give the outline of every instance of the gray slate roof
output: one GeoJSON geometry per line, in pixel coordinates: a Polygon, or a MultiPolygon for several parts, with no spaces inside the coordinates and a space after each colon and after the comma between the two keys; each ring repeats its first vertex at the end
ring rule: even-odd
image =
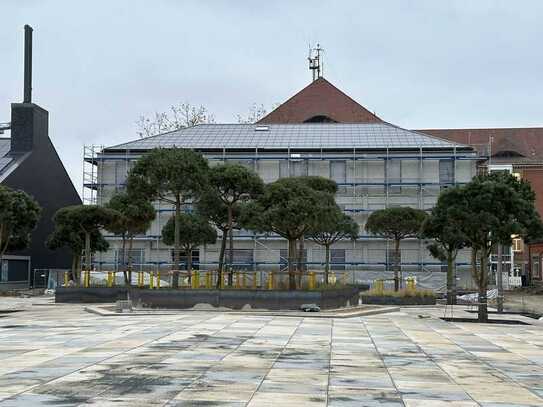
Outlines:
{"type": "Polygon", "coordinates": [[[7,156],[10,150],[11,146],[11,139],[7,138],[0,138],[0,174],[5,170],[14,159],[13,157],[9,156],[7,156]]]}
{"type": "Polygon", "coordinates": [[[159,147],[165,148],[218,149],[288,149],[354,149],[415,148],[438,148],[468,147],[424,134],[400,128],[387,123],[369,123],[343,124],[335,123],[317,124],[272,124],[268,125],[246,124],[204,124],[137,140],[106,148],[106,150],[146,150],[159,147]]]}

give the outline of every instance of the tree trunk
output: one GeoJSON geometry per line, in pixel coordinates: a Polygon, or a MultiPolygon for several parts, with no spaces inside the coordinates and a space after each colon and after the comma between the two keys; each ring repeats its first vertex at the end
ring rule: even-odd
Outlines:
{"type": "Polygon", "coordinates": [[[289,290],[295,290],[296,288],[295,267],[297,255],[296,254],[297,244],[297,239],[290,238],[288,242],[288,264],[289,286],[289,290]]]}
{"type": "Polygon", "coordinates": [[[394,264],[394,287],[395,291],[399,291],[400,287],[400,240],[395,238],[394,243],[394,255],[395,259],[394,264]]]}
{"type": "Polygon", "coordinates": [[[127,284],[131,285],[132,277],[132,272],[133,268],[132,259],[133,239],[133,235],[130,235],[129,239],[128,258],[128,266],[127,264],[128,273],[127,271],[129,283],[127,284]]]}
{"type": "Polygon", "coordinates": [[[76,285],[79,286],[80,286],[81,280],[81,268],[82,270],[81,264],[82,256],[80,251],[76,256],[75,277],[74,275],[76,285]]]}
{"type": "Polygon", "coordinates": [[[91,246],[90,233],[86,232],[85,233],[85,270],[89,272],[90,272],[91,268],[91,246]]]}
{"type": "Polygon", "coordinates": [[[448,252],[447,257],[447,305],[456,305],[456,291],[455,270],[455,266],[454,262],[455,258],[451,252],[448,252]]]}
{"type": "Polygon", "coordinates": [[[227,230],[223,229],[222,234],[220,252],[219,258],[218,273],[216,285],[216,287],[218,290],[221,286],[220,282],[223,277],[223,273],[224,263],[226,244],[228,236],[228,234],[227,230]]]}
{"type": "Polygon", "coordinates": [[[175,209],[174,230],[174,258],[172,270],[172,288],[178,288],[179,284],[179,275],[180,253],[181,249],[180,242],[180,223],[181,203],[181,199],[178,194],[176,197],[175,209]]]}
{"type": "Polygon", "coordinates": [[[229,248],[228,271],[228,285],[231,286],[233,285],[233,250],[234,246],[233,239],[233,214],[232,207],[228,205],[228,222],[229,244],[229,248]]]}
{"type": "Polygon", "coordinates": [[[298,256],[297,263],[298,279],[297,277],[298,283],[298,287],[301,288],[302,282],[302,277],[304,270],[304,245],[305,241],[303,236],[299,239],[299,243],[298,256]]]}
{"type": "MultiPolygon", "coordinates": [[[[76,278],[77,272],[76,273],[77,263],[77,259],[78,255],[75,253],[73,253],[72,258],[72,263],[71,270],[69,276],[69,280],[73,281],[74,283],[76,282],[76,278]]],[[[1,261],[0,263],[1,265],[1,261]]]]}
{"type": "Polygon", "coordinates": [[[327,244],[325,246],[325,268],[324,281],[325,285],[328,285],[329,283],[330,260],[330,246],[331,245],[327,244]]]}
{"type": "Polygon", "coordinates": [[[480,267],[481,267],[480,271],[478,289],[479,287],[478,308],[478,322],[488,322],[487,296],[487,289],[488,259],[489,253],[483,250],[481,254],[480,267]]]}
{"type": "Polygon", "coordinates": [[[121,270],[122,270],[125,283],[125,285],[129,285],[128,273],[126,261],[126,237],[123,233],[122,240],[122,242],[121,251],[122,252],[121,256],[121,270]]]}
{"type": "Polygon", "coordinates": [[[185,249],[187,261],[187,267],[186,265],[188,279],[188,283],[191,284],[192,274],[192,247],[186,247],[185,249]]]}

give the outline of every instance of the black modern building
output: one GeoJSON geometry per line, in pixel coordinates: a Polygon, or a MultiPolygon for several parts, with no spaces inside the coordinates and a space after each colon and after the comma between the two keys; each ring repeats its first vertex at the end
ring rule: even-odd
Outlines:
{"type": "Polygon", "coordinates": [[[23,103],[11,103],[11,122],[0,125],[2,130],[10,130],[10,137],[0,137],[0,184],[23,191],[34,197],[42,208],[41,218],[33,234],[30,246],[25,250],[7,253],[3,256],[0,272],[0,289],[24,288],[33,284],[34,269],[68,269],[71,263],[71,254],[66,250],[50,251],[44,243],[54,227],[52,217],[57,210],[65,206],[81,204],[81,200],[62,163],[48,134],[48,111],[31,102],[32,45],[32,27],[25,26],[25,84],[23,103]]]}

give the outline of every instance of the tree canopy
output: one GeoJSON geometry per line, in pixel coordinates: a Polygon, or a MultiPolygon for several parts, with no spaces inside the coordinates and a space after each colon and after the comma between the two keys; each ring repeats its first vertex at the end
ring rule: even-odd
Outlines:
{"type": "Polygon", "coordinates": [[[156,199],[173,205],[175,210],[174,253],[172,286],[177,288],[179,280],[178,271],[180,261],[180,239],[181,229],[177,221],[180,217],[182,207],[188,200],[196,200],[208,188],[209,176],[209,168],[206,159],[200,154],[192,150],[175,148],[171,149],[154,149],[142,157],[131,170],[126,183],[129,194],[151,200],[156,199]]]}
{"type": "Polygon", "coordinates": [[[454,208],[459,191],[459,187],[454,187],[446,190],[441,193],[436,204],[432,209],[429,217],[427,217],[422,226],[422,238],[433,239],[433,242],[427,247],[431,255],[438,260],[447,262],[447,298],[448,304],[452,305],[456,303],[455,261],[459,251],[467,245],[466,237],[458,225],[454,220],[454,208]]]}
{"type": "MultiPolygon", "coordinates": [[[[209,174],[209,190],[208,194],[215,196],[219,202],[215,210],[224,208],[226,217],[226,223],[221,243],[221,247],[219,259],[219,272],[218,287],[222,278],[222,267],[224,263],[224,257],[226,242],[226,236],[228,233],[230,237],[229,264],[231,268],[233,261],[233,233],[234,225],[238,220],[234,217],[239,211],[239,202],[246,201],[256,198],[263,193],[264,187],[264,183],[257,173],[239,164],[223,164],[212,167],[209,174]]],[[[229,284],[232,284],[232,270],[230,270],[229,279],[229,284]]]]}
{"type": "Polygon", "coordinates": [[[394,240],[394,270],[395,290],[398,291],[401,285],[400,272],[400,241],[407,238],[419,236],[422,224],[427,216],[425,212],[421,210],[409,207],[392,207],[373,212],[369,217],[365,227],[367,231],[383,238],[394,240]]]}
{"type": "Polygon", "coordinates": [[[104,238],[100,229],[109,225],[116,217],[117,213],[109,209],[94,205],[77,205],[63,208],[57,211],[53,218],[55,225],[53,232],[48,238],[47,245],[50,249],[57,249],[62,247],[66,247],[70,249],[72,253],[72,279],[79,282],[78,273],[80,265],[81,254],[85,250],[86,264],[87,269],[90,269],[90,263],[91,253],[105,251],[109,248],[109,244],[104,238]]]}
{"type": "Polygon", "coordinates": [[[35,228],[40,218],[41,208],[35,200],[31,196],[24,192],[19,190],[13,190],[9,187],[0,185],[0,258],[9,250],[20,250],[26,248],[30,242],[32,232],[35,228]]]}
{"type": "MultiPolygon", "coordinates": [[[[266,185],[263,194],[252,203],[245,205],[241,217],[241,223],[243,227],[261,232],[273,232],[288,240],[289,289],[296,289],[296,284],[294,266],[296,259],[296,241],[304,236],[310,229],[314,225],[323,219],[324,208],[334,204],[334,197],[331,193],[313,189],[305,177],[291,177],[281,179],[266,185]]],[[[318,183],[316,178],[313,182],[318,183]]]]}
{"type": "Polygon", "coordinates": [[[32,232],[36,227],[40,218],[41,208],[35,200],[25,192],[14,190],[4,185],[0,185],[0,259],[7,250],[20,250],[26,248],[30,242],[32,232]]]}
{"type": "Polygon", "coordinates": [[[325,282],[329,282],[330,258],[330,247],[337,242],[347,238],[355,241],[358,238],[359,228],[358,224],[349,216],[344,213],[334,201],[334,204],[324,209],[320,221],[311,226],[306,235],[316,243],[325,247],[325,282]]]}
{"type": "Polygon", "coordinates": [[[535,201],[535,195],[526,181],[519,181],[509,173],[501,172],[497,172],[486,175],[477,176],[470,183],[452,191],[449,221],[454,223],[462,232],[466,240],[466,245],[472,249],[472,272],[479,289],[479,321],[483,322],[488,319],[487,308],[488,264],[490,255],[497,244],[511,245],[513,236],[519,236],[527,240],[540,238],[543,234],[543,225],[534,205],[535,201]],[[478,267],[477,257],[480,261],[478,267]]]}
{"type": "Polygon", "coordinates": [[[117,216],[113,220],[107,227],[108,230],[116,235],[121,236],[122,241],[121,254],[121,261],[126,285],[131,283],[131,279],[132,255],[133,237],[138,234],[145,233],[157,215],[152,204],[148,201],[138,197],[135,197],[126,192],[119,192],[111,198],[105,206],[117,212],[117,216]],[[128,253],[128,259],[125,257],[127,240],[129,244],[128,253]]]}
{"type": "MultiPolygon", "coordinates": [[[[199,246],[206,244],[215,244],[217,237],[216,230],[210,225],[207,219],[195,213],[182,213],[178,222],[182,232],[180,240],[180,243],[184,250],[187,257],[187,271],[190,277],[192,266],[192,251],[199,246]]],[[[165,244],[172,245],[175,239],[175,221],[172,216],[162,229],[162,239],[165,244]]]]}

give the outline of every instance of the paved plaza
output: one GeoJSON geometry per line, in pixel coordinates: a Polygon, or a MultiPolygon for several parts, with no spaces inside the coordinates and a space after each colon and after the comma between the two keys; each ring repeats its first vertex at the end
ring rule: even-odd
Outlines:
{"type": "MultiPolygon", "coordinates": [[[[402,308],[401,312],[362,317],[337,319],[266,316],[210,312],[181,312],[177,315],[101,316],[88,313],[79,305],[24,305],[25,311],[0,315],[0,407],[15,406],[336,406],[543,406],[543,322],[525,319],[534,325],[490,325],[450,323],[442,321],[443,309],[402,308]]],[[[459,308],[454,312],[466,315],[459,308]]]]}

